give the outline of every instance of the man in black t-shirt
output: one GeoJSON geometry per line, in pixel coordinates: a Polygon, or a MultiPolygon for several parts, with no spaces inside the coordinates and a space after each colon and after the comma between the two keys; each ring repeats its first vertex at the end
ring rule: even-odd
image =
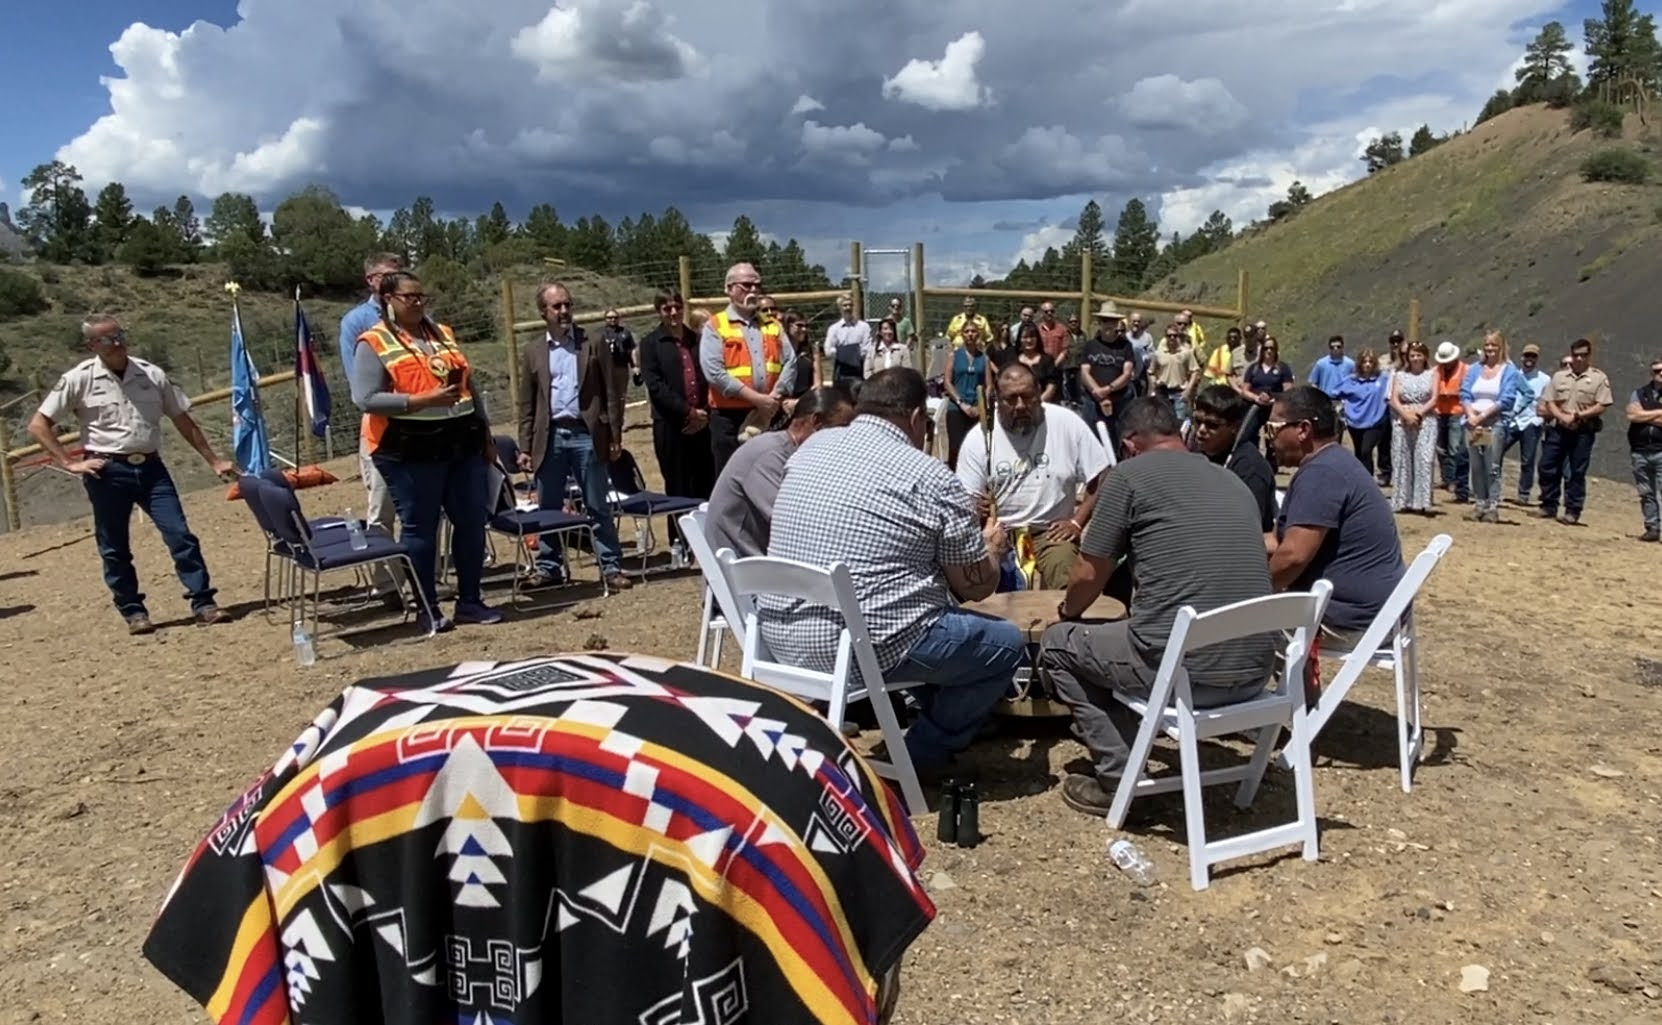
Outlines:
{"type": "Polygon", "coordinates": [[[1210,385],[1197,393],[1192,420],[1197,448],[1210,460],[1230,470],[1245,483],[1254,496],[1267,553],[1275,550],[1277,506],[1274,470],[1250,438],[1240,438],[1240,429],[1249,409],[1249,403],[1228,385],[1210,385]]]}
{"type": "Polygon", "coordinates": [[[1081,370],[1082,416],[1094,428],[1099,421],[1106,425],[1112,449],[1119,456],[1120,440],[1118,415],[1134,396],[1133,386],[1136,368],[1135,349],[1125,333],[1123,318],[1112,301],[1103,303],[1097,312],[1098,332],[1084,347],[1081,370]]]}

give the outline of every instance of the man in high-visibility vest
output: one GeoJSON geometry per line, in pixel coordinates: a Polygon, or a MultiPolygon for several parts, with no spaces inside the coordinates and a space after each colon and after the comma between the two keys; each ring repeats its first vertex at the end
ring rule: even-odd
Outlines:
{"type": "Polygon", "coordinates": [[[700,364],[709,385],[711,444],[717,476],[740,444],[740,431],[751,420],[765,428],[775,417],[794,380],[796,361],[795,349],[785,341],[780,321],[764,319],[757,310],[763,294],[761,276],[752,264],[739,262],[728,269],[724,281],[729,302],[724,310],[711,316],[702,331],[699,349],[700,364]]]}
{"type": "Polygon", "coordinates": [[[986,317],[977,313],[977,302],[975,298],[966,296],[963,300],[961,312],[957,314],[949,321],[946,333],[954,347],[962,347],[962,329],[967,322],[974,322],[980,330],[979,336],[985,345],[992,341],[992,329],[986,317]]]}

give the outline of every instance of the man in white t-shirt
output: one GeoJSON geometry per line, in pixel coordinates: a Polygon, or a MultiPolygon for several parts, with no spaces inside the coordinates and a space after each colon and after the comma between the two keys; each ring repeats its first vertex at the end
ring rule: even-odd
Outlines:
{"type": "Polygon", "coordinates": [[[1015,360],[998,373],[996,415],[989,442],[982,432],[964,440],[955,470],[968,492],[975,497],[983,517],[991,512],[1010,533],[1019,566],[1031,565],[1032,588],[1064,588],[1078,553],[1078,542],[1095,502],[1095,483],[1110,464],[1102,444],[1080,416],[1063,406],[1040,403],[1037,378],[1027,365],[1015,360]],[[1083,499],[1078,498],[1081,487],[1088,488],[1083,499]]]}

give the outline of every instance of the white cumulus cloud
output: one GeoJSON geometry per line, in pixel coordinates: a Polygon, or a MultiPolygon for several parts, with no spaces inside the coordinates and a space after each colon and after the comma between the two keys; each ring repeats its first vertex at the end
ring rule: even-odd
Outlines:
{"type": "Polygon", "coordinates": [[[1168,73],[1139,80],[1118,102],[1119,108],[1134,127],[1152,129],[1232,130],[1247,120],[1249,112],[1216,77],[1189,81],[1168,73]]]}
{"type": "Polygon", "coordinates": [[[696,49],[670,31],[670,19],[646,0],[618,3],[607,0],[568,0],[568,7],[553,6],[537,24],[525,27],[513,36],[509,45],[513,55],[536,66],[539,79],[568,82],[591,76],[602,76],[623,82],[673,80],[693,73],[703,61],[696,49]]]}
{"type": "Polygon", "coordinates": [[[812,97],[804,94],[799,96],[789,112],[794,116],[825,110],[824,105],[812,97]]]}
{"type": "Polygon", "coordinates": [[[990,91],[978,82],[977,67],[985,52],[985,41],[979,31],[969,31],[948,44],[941,60],[912,59],[891,77],[884,80],[882,88],[883,96],[936,111],[967,111],[981,106],[990,100],[990,91]]]}

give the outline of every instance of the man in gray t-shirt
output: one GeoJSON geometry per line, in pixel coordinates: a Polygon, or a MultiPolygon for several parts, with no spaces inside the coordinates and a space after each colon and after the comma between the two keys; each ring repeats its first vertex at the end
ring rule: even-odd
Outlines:
{"type": "MultiPolygon", "coordinates": [[[[1040,641],[1039,665],[1059,698],[1068,705],[1095,766],[1094,776],[1076,776],[1063,781],[1063,799],[1069,806],[1092,815],[1105,815],[1127,761],[1138,720],[1111,693],[1146,696],[1152,687],[1177,611],[1187,604],[1202,612],[1272,593],[1257,506],[1249,489],[1235,474],[1186,449],[1172,408],[1157,397],[1133,400],[1121,418],[1122,443],[1130,456],[1104,476],[1093,515],[1081,541],[1080,556],[1057,614],[1061,621],[1047,630],[1040,641]],[[1095,600],[1122,559],[1128,562],[1134,586],[1127,620],[1092,625],[1071,622],[1095,600]]],[[[1185,659],[1197,707],[1229,704],[1265,687],[1275,664],[1275,636],[1264,635],[1196,651],[1185,659]]]]}
{"type": "Polygon", "coordinates": [[[823,427],[844,427],[854,418],[854,402],[845,388],[832,386],[811,390],[798,399],[789,422],[782,430],[765,433],[742,444],[723,469],[713,488],[705,521],[705,535],[713,552],[728,547],[740,558],[766,554],[771,530],[773,508],[789,460],[804,440],[823,427]]]}

